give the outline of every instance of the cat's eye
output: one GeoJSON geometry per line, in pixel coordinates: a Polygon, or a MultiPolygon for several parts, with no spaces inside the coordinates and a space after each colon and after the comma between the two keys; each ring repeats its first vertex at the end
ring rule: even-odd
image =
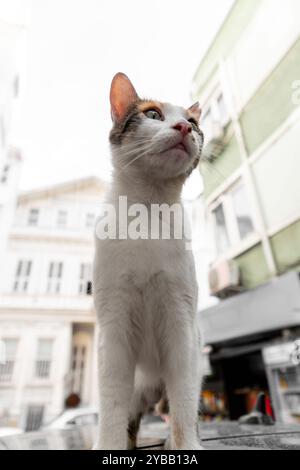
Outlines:
{"type": "Polygon", "coordinates": [[[198,132],[199,130],[199,128],[197,122],[192,118],[190,119],[189,120],[190,124],[191,124],[194,131],[198,132]]]}
{"type": "Polygon", "coordinates": [[[154,109],[150,109],[144,112],[145,116],[149,118],[150,119],[154,120],[158,120],[162,121],[163,119],[162,115],[160,114],[158,110],[154,109]]]}

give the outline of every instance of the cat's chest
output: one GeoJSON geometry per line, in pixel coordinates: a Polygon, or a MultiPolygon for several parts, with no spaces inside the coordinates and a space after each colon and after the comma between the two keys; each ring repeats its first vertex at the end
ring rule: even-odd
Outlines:
{"type": "Polygon", "coordinates": [[[101,244],[96,257],[103,271],[108,276],[114,279],[125,277],[129,274],[134,277],[137,282],[143,283],[159,272],[163,272],[173,277],[184,277],[189,276],[193,266],[193,261],[192,254],[186,248],[185,243],[181,240],[139,240],[135,241],[131,240],[126,240],[122,241],[117,240],[101,244]]]}
{"type": "Polygon", "coordinates": [[[185,252],[183,243],[181,241],[173,240],[163,240],[155,241],[140,241],[140,243],[129,242],[124,248],[124,255],[126,256],[128,264],[138,272],[143,272],[145,271],[149,273],[154,274],[161,270],[165,271],[176,270],[181,264],[185,264],[187,261],[187,255],[185,252]]]}

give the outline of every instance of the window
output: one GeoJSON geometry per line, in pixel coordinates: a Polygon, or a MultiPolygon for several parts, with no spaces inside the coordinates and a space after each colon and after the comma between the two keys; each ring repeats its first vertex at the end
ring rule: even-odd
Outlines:
{"type": "Polygon", "coordinates": [[[251,236],[255,231],[248,200],[246,187],[241,179],[234,187],[221,196],[219,200],[214,205],[211,212],[215,238],[216,249],[218,255],[224,254],[229,248],[236,247],[251,236]]]}
{"type": "Polygon", "coordinates": [[[41,426],[43,421],[44,411],[44,405],[29,405],[28,408],[27,413],[25,430],[28,432],[30,431],[34,431],[38,430],[41,426]]]}
{"type": "Polygon", "coordinates": [[[80,396],[82,396],[83,387],[85,374],[86,363],[86,359],[87,353],[86,346],[82,344],[76,345],[78,346],[73,346],[72,355],[72,372],[71,389],[72,393],[76,393],[80,396]]]}
{"type": "Polygon", "coordinates": [[[215,237],[216,243],[217,253],[220,254],[226,251],[229,247],[229,241],[226,224],[224,211],[223,206],[221,203],[213,212],[214,216],[215,230],[215,237]]]}
{"type": "Polygon", "coordinates": [[[67,224],[67,219],[68,215],[67,211],[61,210],[59,210],[57,216],[57,226],[60,227],[65,227],[67,224]]]}
{"type": "Polygon", "coordinates": [[[221,93],[218,98],[217,101],[217,106],[219,117],[220,123],[224,126],[228,123],[229,117],[229,115],[225,101],[223,93],[221,93]]]}
{"type": "Polygon", "coordinates": [[[16,292],[27,292],[28,290],[29,282],[32,266],[32,261],[22,260],[21,259],[18,263],[16,271],[14,284],[13,287],[13,291],[16,292]]]}
{"type": "Polygon", "coordinates": [[[212,112],[211,108],[208,108],[204,115],[202,119],[201,126],[202,129],[205,136],[205,141],[209,142],[212,139],[213,135],[213,119],[212,112]]]}
{"type": "Polygon", "coordinates": [[[95,221],[95,214],[91,213],[87,213],[86,216],[86,221],[85,223],[86,227],[94,227],[95,221]]]}
{"type": "Polygon", "coordinates": [[[5,360],[0,360],[0,382],[11,382],[15,365],[18,345],[18,340],[9,338],[10,339],[4,339],[0,341],[4,344],[3,350],[4,354],[4,358],[0,358],[5,360]]]}
{"type": "Polygon", "coordinates": [[[92,294],[91,293],[91,284],[92,272],[92,268],[91,264],[82,264],[80,265],[79,284],[79,294],[88,295],[92,294]]]}
{"type": "Polygon", "coordinates": [[[47,292],[49,293],[56,294],[60,293],[61,283],[63,268],[63,263],[61,262],[51,262],[49,266],[48,277],[47,292]]]}
{"type": "Polygon", "coordinates": [[[9,165],[6,165],[3,167],[3,171],[1,177],[1,183],[4,184],[8,181],[8,177],[10,169],[10,166],[9,165]]]}
{"type": "Polygon", "coordinates": [[[240,184],[239,186],[232,191],[232,198],[240,237],[243,240],[250,234],[254,231],[254,229],[249,209],[249,204],[247,198],[246,190],[244,185],[240,184]]]}
{"type": "Polygon", "coordinates": [[[39,209],[35,208],[31,208],[33,209],[30,209],[28,219],[28,225],[31,226],[36,226],[38,225],[39,215],[39,209]]]}
{"type": "Polygon", "coordinates": [[[53,341],[52,339],[39,339],[38,342],[37,355],[37,359],[35,365],[35,377],[40,379],[44,379],[49,378],[50,374],[51,361],[52,357],[53,341]]]}
{"type": "Polygon", "coordinates": [[[18,75],[17,75],[14,77],[13,86],[14,97],[17,98],[19,94],[20,84],[20,79],[18,75]]]}
{"type": "Polygon", "coordinates": [[[217,88],[210,98],[205,108],[206,110],[203,115],[201,125],[205,136],[205,140],[208,144],[214,138],[219,138],[220,134],[229,121],[230,117],[223,92],[220,91],[220,88],[217,88]]]}

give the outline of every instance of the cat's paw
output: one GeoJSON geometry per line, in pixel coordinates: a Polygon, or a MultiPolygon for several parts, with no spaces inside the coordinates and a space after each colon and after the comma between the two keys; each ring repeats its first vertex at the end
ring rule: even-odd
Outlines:
{"type": "Polygon", "coordinates": [[[184,450],[201,451],[205,450],[205,448],[200,445],[201,444],[197,442],[191,445],[186,446],[184,450]]]}
{"type": "Polygon", "coordinates": [[[127,446],[127,450],[136,450],[137,442],[136,438],[132,438],[128,437],[127,446]]]}
{"type": "Polygon", "coordinates": [[[172,450],[171,447],[171,443],[170,438],[167,438],[164,444],[164,450],[168,451],[171,450],[172,450]]]}
{"type": "Polygon", "coordinates": [[[187,445],[183,445],[179,448],[175,446],[177,445],[173,445],[170,438],[168,438],[165,442],[164,446],[164,450],[168,451],[175,450],[180,450],[184,451],[195,450],[199,451],[201,450],[205,450],[200,444],[197,440],[190,443],[185,444],[187,445]]]}

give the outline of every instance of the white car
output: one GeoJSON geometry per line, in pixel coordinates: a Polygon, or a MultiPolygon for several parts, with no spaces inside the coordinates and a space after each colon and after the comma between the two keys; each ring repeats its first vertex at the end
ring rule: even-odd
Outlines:
{"type": "Polygon", "coordinates": [[[98,421],[98,410],[95,408],[91,408],[84,407],[78,408],[69,409],[63,412],[63,413],[48,424],[44,425],[43,429],[70,429],[74,427],[85,425],[96,425],[98,421]]]}
{"type": "Polygon", "coordinates": [[[22,434],[24,431],[22,429],[14,427],[0,427],[0,437],[4,437],[13,435],[22,434]]]}

